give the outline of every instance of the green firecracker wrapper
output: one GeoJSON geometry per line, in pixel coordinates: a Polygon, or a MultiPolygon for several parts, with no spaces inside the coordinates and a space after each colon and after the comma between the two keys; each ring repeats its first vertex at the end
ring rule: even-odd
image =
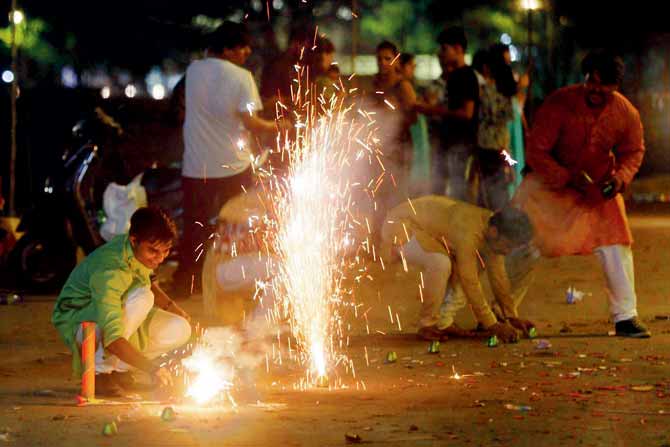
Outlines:
{"type": "Polygon", "coordinates": [[[528,334],[529,338],[531,338],[532,339],[537,337],[537,331],[535,327],[531,327],[528,334]]]}
{"type": "Polygon", "coordinates": [[[433,341],[432,340],[429,346],[428,352],[432,354],[436,354],[440,352],[440,342],[436,340],[433,341]]]}
{"type": "Polygon", "coordinates": [[[394,351],[390,351],[392,352],[388,352],[386,358],[386,363],[395,363],[397,360],[397,353],[394,351]]]}
{"type": "Polygon", "coordinates": [[[499,343],[497,336],[493,335],[488,339],[487,344],[488,347],[497,347],[499,343]]]}
{"type": "Polygon", "coordinates": [[[105,436],[113,436],[117,434],[118,432],[118,428],[115,422],[110,422],[112,423],[106,423],[103,428],[102,434],[105,436]]]}
{"type": "Polygon", "coordinates": [[[173,408],[171,407],[165,407],[162,412],[161,415],[161,419],[166,422],[169,422],[174,420],[176,416],[173,408]]]}

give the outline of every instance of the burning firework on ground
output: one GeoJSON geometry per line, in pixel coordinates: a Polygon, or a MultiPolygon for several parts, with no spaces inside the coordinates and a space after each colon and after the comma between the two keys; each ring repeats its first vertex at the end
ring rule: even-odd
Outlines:
{"type": "MultiPolygon", "coordinates": [[[[361,260],[354,254],[361,249],[375,255],[369,237],[371,215],[375,193],[385,178],[385,171],[376,139],[374,115],[358,109],[355,104],[347,105],[346,90],[342,83],[333,86],[337,94],[310,91],[306,69],[296,65],[296,90],[290,108],[277,102],[277,114],[294,122],[292,132],[277,135],[277,148],[268,165],[255,169],[260,181],[256,193],[261,197],[267,214],[250,219],[250,226],[259,250],[259,256],[268,260],[267,271],[272,273],[269,281],[257,281],[258,290],[255,296],[265,296],[263,304],[267,314],[267,323],[288,324],[292,335],[283,346],[288,348],[289,356],[305,368],[305,376],[298,386],[302,389],[314,386],[336,387],[339,380],[329,380],[329,376],[337,378],[342,367],[355,378],[354,364],[346,355],[347,340],[344,316],[350,308],[357,314],[350,297],[352,293],[345,284],[348,273],[361,260]],[[282,167],[272,166],[280,158],[282,167]]],[[[205,402],[217,396],[226,395],[233,385],[233,366],[239,359],[223,359],[206,345],[197,346],[192,357],[183,363],[191,380],[186,394],[199,402],[205,402]]],[[[268,368],[270,359],[282,364],[281,334],[277,332],[276,343],[264,359],[268,368]]],[[[365,277],[364,267],[360,267],[354,279],[365,277]]],[[[237,256],[237,247],[233,242],[230,255],[237,256]]]]}
{"type": "Polygon", "coordinates": [[[354,251],[367,227],[358,213],[366,195],[361,192],[369,183],[369,166],[378,160],[374,146],[371,119],[363,112],[363,120],[353,112],[354,106],[347,108],[341,95],[329,96],[312,94],[308,91],[294,103],[295,135],[281,140],[280,150],[288,165],[286,177],[272,177],[267,187],[270,192],[270,206],[276,218],[276,227],[268,233],[267,242],[276,255],[275,276],[272,288],[277,300],[271,312],[274,319],[288,320],[296,345],[295,358],[306,367],[306,382],[308,386],[317,383],[324,387],[329,370],[341,364],[355,376],[353,365],[343,352],[345,324],[342,319],[349,292],[343,284],[348,266],[345,253],[354,251]]]}
{"type": "Polygon", "coordinates": [[[235,403],[230,392],[233,386],[236,366],[234,357],[239,350],[240,343],[239,338],[232,330],[225,328],[209,328],[199,339],[190,357],[181,361],[186,377],[186,397],[192,399],[199,404],[204,404],[227,397],[234,407],[235,403]]]}
{"type": "Polygon", "coordinates": [[[249,385],[249,373],[256,370],[264,361],[265,357],[263,352],[267,349],[266,342],[262,339],[250,341],[236,329],[229,327],[212,327],[205,330],[195,344],[191,355],[181,361],[181,371],[185,379],[185,397],[194,401],[199,404],[215,403],[227,400],[234,407],[238,406],[233,397],[234,391],[239,391],[249,385]]]}

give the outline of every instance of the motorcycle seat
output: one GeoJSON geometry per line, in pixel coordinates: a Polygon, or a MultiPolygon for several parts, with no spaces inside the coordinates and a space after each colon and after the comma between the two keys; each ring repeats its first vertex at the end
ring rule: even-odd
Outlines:
{"type": "Polygon", "coordinates": [[[181,170],[178,168],[150,168],[145,171],[140,184],[145,188],[148,195],[160,194],[181,189],[181,170]]]}

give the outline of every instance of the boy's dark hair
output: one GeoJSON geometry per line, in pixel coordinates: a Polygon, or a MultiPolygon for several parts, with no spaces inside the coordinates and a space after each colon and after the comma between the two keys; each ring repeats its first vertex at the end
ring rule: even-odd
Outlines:
{"type": "Polygon", "coordinates": [[[136,237],[139,242],[145,241],[150,242],[174,242],[177,238],[177,230],[174,222],[161,208],[150,206],[137,209],[131,217],[129,235],[136,237]]]}
{"type": "Polygon", "coordinates": [[[606,85],[620,85],[624,76],[625,67],[622,59],[613,52],[608,50],[599,49],[590,51],[585,57],[582,62],[581,67],[583,75],[593,75],[596,71],[599,75],[602,83],[606,85]]]}
{"type": "Polygon", "coordinates": [[[399,62],[401,66],[403,66],[409,63],[415,59],[415,55],[411,53],[402,53],[399,57],[399,62]]]}
{"type": "Polygon", "coordinates": [[[376,53],[378,53],[383,50],[386,49],[391,50],[394,55],[397,55],[399,52],[397,46],[391,42],[387,40],[383,40],[376,48],[376,53]]]}
{"type": "Polygon", "coordinates": [[[210,34],[208,48],[217,53],[221,53],[225,49],[232,49],[239,47],[249,46],[251,43],[251,38],[245,25],[230,21],[226,21],[210,34]]]}
{"type": "Polygon", "coordinates": [[[440,32],[437,38],[437,43],[440,45],[460,45],[464,52],[467,50],[467,40],[464,29],[461,27],[449,27],[440,32]]]}
{"type": "Polygon", "coordinates": [[[506,238],[517,246],[520,246],[529,243],[533,237],[533,227],[526,213],[508,204],[505,208],[494,213],[489,220],[489,225],[496,227],[500,236],[506,238]]]}

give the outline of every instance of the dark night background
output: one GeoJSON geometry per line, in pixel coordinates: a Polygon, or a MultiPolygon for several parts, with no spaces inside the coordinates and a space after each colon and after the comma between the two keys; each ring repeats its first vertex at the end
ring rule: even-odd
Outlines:
{"type": "MultiPolygon", "coordinates": [[[[144,93],[130,100],[119,93],[128,78],[141,87],[148,72],[157,66],[174,81],[201,48],[204,34],[221,19],[246,20],[256,39],[250,67],[257,75],[264,61],[272,58],[284,47],[289,28],[315,25],[335,41],[338,57],[350,55],[355,45],[357,54],[373,54],[375,44],[387,37],[404,49],[419,54],[435,54],[434,36],[446,24],[463,24],[471,43],[468,53],[497,40],[503,31],[511,35],[520,52],[519,69],[524,71],[527,51],[527,16],[516,1],[445,1],[433,0],[349,1],[277,0],[164,2],[159,0],[67,1],[19,0],[19,4],[36,38],[19,51],[19,83],[20,87],[17,174],[17,209],[30,206],[33,195],[67,144],[71,125],[99,104],[119,119],[129,132],[122,143],[126,156],[126,172],[129,177],[153,161],[167,164],[180,160],[179,129],[169,126],[169,82],[167,98],[158,102],[144,93]],[[103,100],[91,74],[105,75],[117,88],[111,99],[103,100]],[[65,88],[61,79],[63,66],[72,68],[80,82],[76,88],[65,88]],[[359,29],[358,41],[352,45],[352,27],[359,29]],[[341,15],[353,8],[359,19],[341,15]]],[[[579,61],[589,47],[615,47],[626,60],[627,72],[622,90],[642,112],[649,151],[640,175],[670,171],[668,148],[670,114],[664,108],[670,98],[670,25],[660,3],[645,1],[622,3],[600,1],[544,0],[541,10],[533,13],[533,35],[535,62],[533,101],[536,105],[553,89],[579,80],[579,61]]],[[[3,179],[3,191],[7,191],[10,109],[8,83],[0,83],[0,175],[3,179]]],[[[8,43],[8,14],[4,14],[0,26],[0,72],[9,69],[11,61],[8,43]]],[[[1,0],[0,9],[9,13],[11,1],[1,0]]]]}

